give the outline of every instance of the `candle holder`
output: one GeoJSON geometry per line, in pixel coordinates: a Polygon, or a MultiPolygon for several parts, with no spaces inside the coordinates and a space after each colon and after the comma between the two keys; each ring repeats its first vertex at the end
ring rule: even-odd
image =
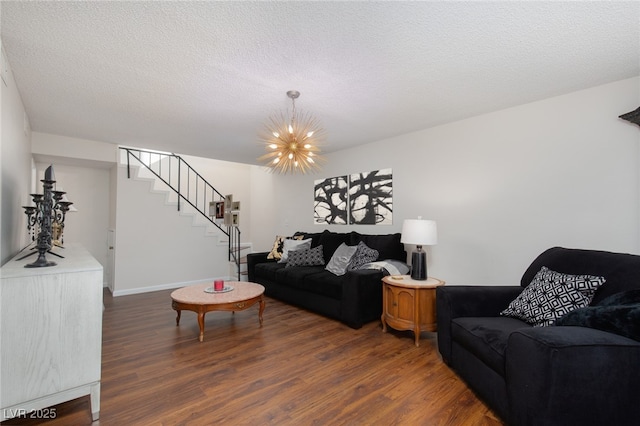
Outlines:
{"type": "Polygon", "coordinates": [[[46,252],[61,258],[64,257],[51,251],[52,246],[55,245],[62,247],[63,240],[64,222],[68,211],[73,203],[68,201],[62,201],[66,192],[54,190],[55,179],[52,165],[45,170],[45,177],[41,181],[43,184],[43,194],[31,194],[33,202],[36,206],[23,206],[27,219],[27,228],[32,242],[36,242],[35,251],[17,260],[21,260],[38,252],[38,259],[34,262],[24,266],[28,268],[53,266],[57,264],[46,259],[46,252]]]}

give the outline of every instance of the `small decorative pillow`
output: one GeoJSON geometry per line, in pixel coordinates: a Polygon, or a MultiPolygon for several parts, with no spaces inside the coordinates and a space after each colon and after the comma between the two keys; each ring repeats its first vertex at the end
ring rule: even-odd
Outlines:
{"type": "Polygon", "coordinates": [[[606,280],[602,277],[583,275],[571,275],[553,271],[543,266],[530,283],[516,299],[512,301],[506,309],[502,311],[500,315],[518,318],[534,326],[546,326],[551,325],[559,318],[571,311],[589,305],[597,288],[601,286],[606,280]]]}
{"type": "Polygon", "coordinates": [[[281,257],[278,263],[288,263],[288,254],[290,251],[310,249],[311,247],[311,239],[301,240],[285,239],[283,245],[283,249],[281,257]]]}
{"type": "Polygon", "coordinates": [[[363,241],[358,243],[356,251],[347,267],[348,271],[358,269],[363,265],[367,263],[375,261],[378,259],[379,253],[377,250],[369,248],[363,241]]]}
{"type": "Polygon", "coordinates": [[[624,336],[640,342],[640,302],[635,304],[615,305],[604,305],[591,306],[577,309],[558,319],[554,324],[558,326],[578,326],[597,329],[624,336]]]}
{"type": "Polygon", "coordinates": [[[344,243],[342,243],[335,251],[325,269],[334,274],[338,276],[344,275],[351,260],[356,251],[357,246],[349,246],[344,243]]]}
{"type": "Polygon", "coordinates": [[[640,289],[636,289],[634,290],[629,290],[617,293],[614,294],[604,299],[597,304],[599,306],[610,306],[621,305],[640,304],[640,289]]]}
{"type": "Polygon", "coordinates": [[[313,248],[301,250],[297,250],[289,251],[288,255],[288,259],[286,267],[301,266],[324,266],[323,249],[323,245],[318,246],[313,248]]]}
{"type": "Polygon", "coordinates": [[[302,235],[298,236],[289,237],[283,236],[276,236],[273,246],[271,250],[267,256],[267,259],[271,259],[280,260],[282,256],[284,245],[284,241],[287,239],[303,240],[303,236],[302,235]]]}

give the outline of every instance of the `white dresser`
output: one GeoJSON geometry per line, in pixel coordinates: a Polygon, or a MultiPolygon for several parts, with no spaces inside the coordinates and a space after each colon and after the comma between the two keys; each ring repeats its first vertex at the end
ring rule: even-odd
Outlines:
{"type": "Polygon", "coordinates": [[[103,266],[80,245],[69,245],[63,249],[55,248],[55,252],[64,255],[64,260],[48,253],[46,259],[57,262],[56,267],[24,268],[25,264],[35,262],[37,254],[19,261],[15,260],[27,253],[23,252],[0,268],[0,421],[21,415],[33,418],[55,417],[55,411],[48,407],[56,404],[90,394],[92,418],[99,419],[100,403],[100,383],[101,375],[103,271],[103,266]]]}

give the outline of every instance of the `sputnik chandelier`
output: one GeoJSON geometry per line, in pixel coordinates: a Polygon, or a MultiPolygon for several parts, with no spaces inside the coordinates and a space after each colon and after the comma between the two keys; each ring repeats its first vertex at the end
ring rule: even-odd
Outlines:
{"type": "Polygon", "coordinates": [[[323,133],[318,121],[309,114],[300,113],[296,111],[295,101],[300,95],[299,91],[292,90],[287,92],[287,96],[292,100],[292,112],[289,120],[284,113],[272,115],[265,126],[266,132],[262,139],[266,146],[267,153],[258,159],[263,162],[274,171],[281,173],[294,173],[299,172],[304,174],[308,171],[319,169],[319,163],[325,160],[319,155],[320,151],[318,145],[323,133]]]}

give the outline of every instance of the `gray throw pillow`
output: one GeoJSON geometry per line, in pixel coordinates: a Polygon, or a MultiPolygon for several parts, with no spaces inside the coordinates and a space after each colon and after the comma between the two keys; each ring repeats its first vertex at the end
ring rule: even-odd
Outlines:
{"type": "Polygon", "coordinates": [[[335,251],[325,269],[334,274],[338,276],[344,275],[351,260],[356,251],[357,246],[349,246],[344,243],[342,243],[335,251]]]}

